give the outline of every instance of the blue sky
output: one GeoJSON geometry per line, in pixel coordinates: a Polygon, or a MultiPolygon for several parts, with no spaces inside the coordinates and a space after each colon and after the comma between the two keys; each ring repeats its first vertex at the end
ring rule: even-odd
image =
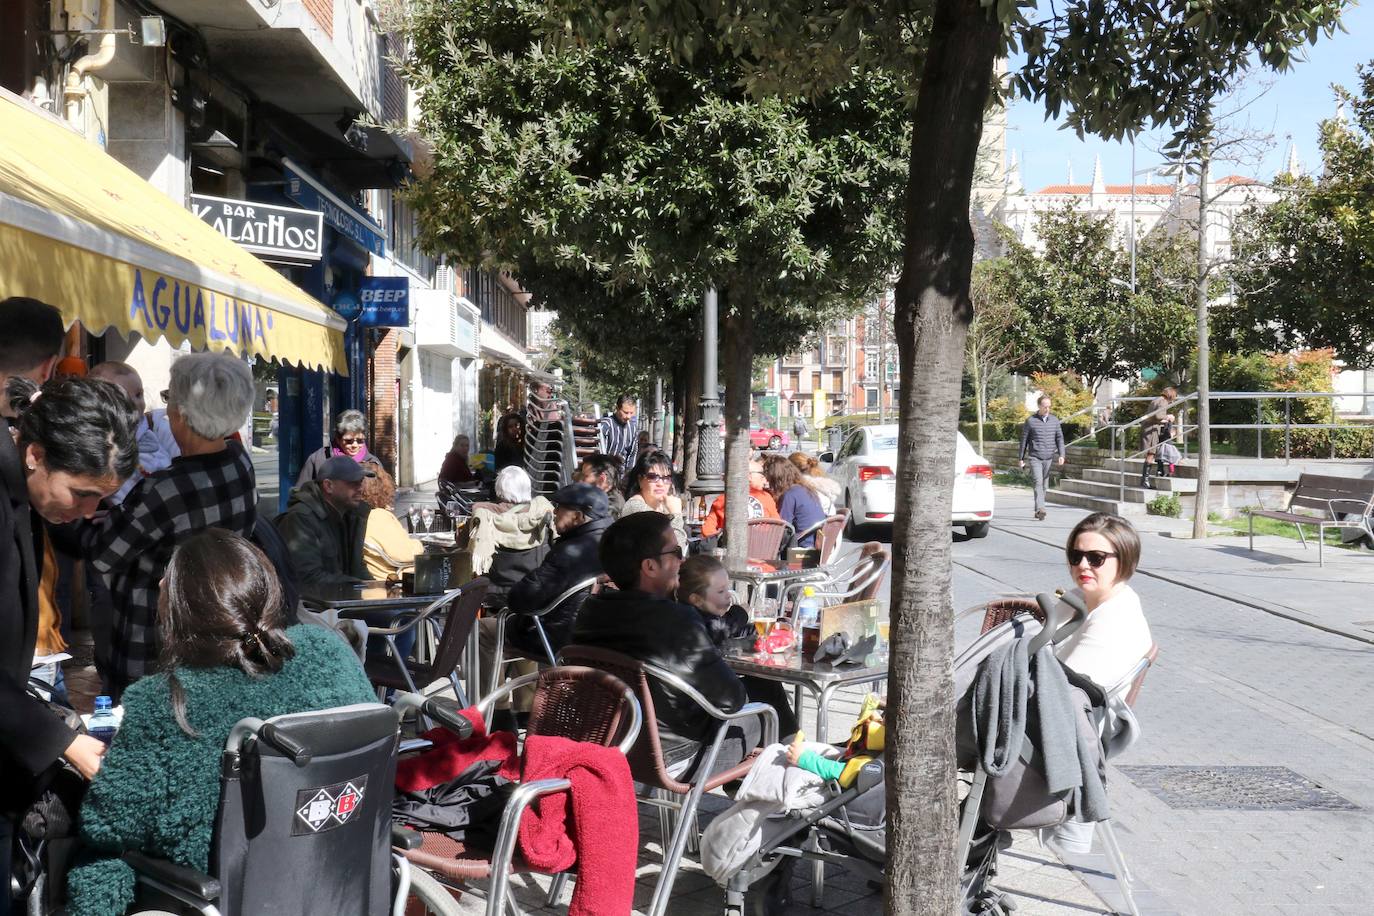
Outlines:
{"type": "MultiPolygon", "coordinates": [[[[1262,71],[1257,76],[1273,82],[1267,93],[1245,109],[1253,130],[1274,134],[1275,146],[1256,167],[1222,166],[1225,172],[1259,172],[1263,178],[1273,174],[1285,164],[1290,136],[1302,162],[1309,171],[1317,164],[1318,121],[1334,114],[1335,102],[1330,87],[1333,82],[1352,90],[1356,85],[1356,66],[1374,61],[1374,0],[1366,0],[1362,5],[1350,7],[1342,17],[1346,30],[1306,50],[1307,60],[1297,62],[1291,70],[1280,75],[1262,71]]],[[[1050,184],[1067,182],[1068,163],[1072,163],[1075,181],[1086,184],[1091,179],[1095,155],[1101,157],[1106,183],[1127,184],[1130,180],[1130,143],[1116,144],[1089,137],[1082,142],[1070,131],[1058,130],[1059,122],[1045,122],[1042,106],[1018,100],[1008,110],[1008,150],[1016,150],[1021,158],[1023,186],[1030,192],[1050,184]]],[[[1159,163],[1162,141],[1157,135],[1142,134],[1137,142],[1137,170],[1145,169],[1159,163]]]]}

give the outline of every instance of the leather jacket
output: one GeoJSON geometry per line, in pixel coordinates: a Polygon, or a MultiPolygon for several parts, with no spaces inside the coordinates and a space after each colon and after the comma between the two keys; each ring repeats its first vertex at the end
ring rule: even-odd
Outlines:
{"type": "MultiPolygon", "coordinates": [[[[577,617],[569,643],[612,650],[667,670],[683,678],[716,707],[727,713],[739,710],[747,700],[744,685],[719,652],[694,608],[634,590],[604,592],[586,599],[577,617]]],[[[709,739],[715,721],[690,699],[650,678],[650,682],[659,728],[681,737],[699,741],[709,739]]]]}
{"type": "MultiPolygon", "coordinates": [[[[507,604],[512,610],[527,613],[515,619],[515,630],[507,634],[509,640],[524,651],[537,653],[534,657],[543,658],[543,650],[529,613],[542,610],[563,592],[582,581],[600,575],[602,568],[598,552],[602,535],[614,520],[608,517],[588,521],[557,538],[540,565],[522,578],[508,593],[507,604]]],[[[587,595],[585,591],[571,597],[545,615],[541,621],[554,652],[566,645],[579,609],[587,595]]]]}

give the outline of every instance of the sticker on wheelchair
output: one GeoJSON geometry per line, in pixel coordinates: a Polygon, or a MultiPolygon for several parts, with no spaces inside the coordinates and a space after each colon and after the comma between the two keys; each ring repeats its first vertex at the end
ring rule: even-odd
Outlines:
{"type": "Polygon", "coordinates": [[[323,787],[303,789],[297,792],[296,813],[292,829],[292,836],[311,835],[334,829],[347,823],[361,805],[365,794],[367,779],[365,775],[352,780],[323,787]]]}

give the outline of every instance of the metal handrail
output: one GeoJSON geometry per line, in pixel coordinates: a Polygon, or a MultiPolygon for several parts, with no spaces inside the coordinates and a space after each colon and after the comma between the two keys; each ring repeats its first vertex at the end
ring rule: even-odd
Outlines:
{"type": "MultiPolygon", "coordinates": [[[[1257,430],[1256,459],[1263,459],[1263,432],[1270,430],[1284,430],[1284,464],[1291,464],[1291,431],[1295,429],[1350,429],[1352,425],[1337,422],[1335,407],[1337,398],[1356,396],[1346,392],[1276,391],[1257,392],[1245,391],[1220,391],[1209,393],[1208,400],[1256,400],[1257,423],[1209,423],[1209,433],[1213,430],[1257,430]],[[1295,399],[1316,399],[1327,399],[1331,405],[1331,422],[1315,423],[1295,423],[1292,419],[1292,404],[1295,399]],[[1284,407],[1284,422],[1264,422],[1261,405],[1268,400],[1282,400],[1284,407]]],[[[1126,463],[1151,451],[1143,448],[1127,453],[1124,446],[1125,431],[1141,426],[1150,415],[1146,414],[1127,423],[1112,423],[1096,428],[1066,443],[1066,448],[1107,430],[1111,431],[1112,439],[1110,449],[1111,460],[1120,461],[1119,499],[1124,499],[1126,463]]],[[[1167,405],[1166,410],[1182,407],[1178,430],[1173,437],[1183,454],[1187,456],[1187,436],[1198,429],[1197,424],[1188,424],[1185,412],[1188,404],[1197,401],[1198,395],[1194,392],[1178,398],[1167,405]]],[[[1110,410],[1123,403],[1155,400],[1154,396],[1112,397],[1109,403],[1110,410]]],[[[1335,458],[1335,442],[1331,441],[1331,457],[1335,458]]],[[[1084,412],[1079,411],[1068,418],[1084,412]]]]}

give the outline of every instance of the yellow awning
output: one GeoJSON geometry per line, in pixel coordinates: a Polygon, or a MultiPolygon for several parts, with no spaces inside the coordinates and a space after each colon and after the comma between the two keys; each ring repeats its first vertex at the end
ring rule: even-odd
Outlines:
{"type": "Polygon", "coordinates": [[[149,340],[165,337],[174,347],[188,340],[195,349],[225,350],[346,374],[342,318],[61,123],[0,91],[0,297],[26,295],[57,305],[69,323],[77,320],[94,335],[113,327],[125,336],[134,331],[149,340]]]}

